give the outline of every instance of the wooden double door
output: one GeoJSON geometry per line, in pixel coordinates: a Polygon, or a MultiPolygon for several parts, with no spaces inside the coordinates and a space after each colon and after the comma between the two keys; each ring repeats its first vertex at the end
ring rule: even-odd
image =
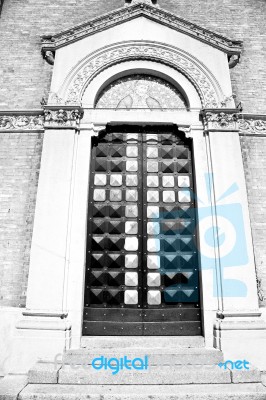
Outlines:
{"type": "Polygon", "coordinates": [[[87,244],[83,335],[201,335],[201,316],[199,298],[199,273],[197,249],[195,204],[191,142],[174,126],[110,126],[96,138],[93,137],[89,191],[87,244]]]}

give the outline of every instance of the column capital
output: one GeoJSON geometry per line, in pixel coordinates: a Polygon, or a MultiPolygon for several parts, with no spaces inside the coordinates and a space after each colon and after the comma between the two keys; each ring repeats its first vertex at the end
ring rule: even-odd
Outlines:
{"type": "Polygon", "coordinates": [[[240,117],[241,113],[239,109],[235,108],[231,109],[221,108],[210,108],[201,110],[200,114],[203,120],[204,126],[206,131],[239,131],[239,126],[238,121],[240,117]]]}
{"type": "Polygon", "coordinates": [[[84,113],[82,107],[78,106],[61,106],[63,105],[53,106],[46,105],[42,108],[44,108],[44,125],[45,129],[78,129],[79,125],[84,113]]]}

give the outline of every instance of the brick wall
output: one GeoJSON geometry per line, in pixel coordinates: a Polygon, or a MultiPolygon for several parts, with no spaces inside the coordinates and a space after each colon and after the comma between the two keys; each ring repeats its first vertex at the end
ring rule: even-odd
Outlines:
{"type": "MultiPolygon", "coordinates": [[[[0,25],[0,108],[39,108],[42,97],[47,95],[49,88],[52,68],[42,58],[40,52],[40,34],[54,33],[124,5],[124,0],[9,0],[4,2],[0,25]]],[[[265,26],[266,4],[265,0],[211,0],[159,0],[160,6],[185,18],[233,38],[244,40],[244,50],[241,63],[231,71],[234,92],[237,96],[237,101],[243,101],[245,113],[263,113],[266,108],[266,98],[263,94],[266,90],[266,70],[265,66],[266,52],[266,37],[265,26]]]]}
{"type": "Polygon", "coordinates": [[[21,133],[0,133],[0,266],[1,270],[0,277],[0,306],[25,306],[29,259],[34,213],[35,202],[41,151],[42,147],[42,134],[34,133],[21,133]]]}
{"type": "Polygon", "coordinates": [[[261,280],[261,286],[264,293],[261,293],[261,300],[264,295],[264,299],[260,303],[266,306],[266,236],[266,227],[266,176],[265,162],[266,158],[266,137],[258,137],[242,136],[240,139],[241,145],[246,178],[250,213],[255,255],[255,259],[258,275],[261,280]]]}

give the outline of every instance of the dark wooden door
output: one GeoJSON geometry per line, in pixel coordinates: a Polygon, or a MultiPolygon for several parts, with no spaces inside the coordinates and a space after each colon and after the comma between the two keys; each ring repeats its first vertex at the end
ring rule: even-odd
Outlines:
{"type": "Polygon", "coordinates": [[[93,139],[92,150],[89,203],[88,212],[88,230],[83,335],[201,335],[201,317],[199,299],[198,259],[196,242],[194,193],[191,142],[174,126],[145,127],[127,126],[108,126],[105,132],[93,139]]]}

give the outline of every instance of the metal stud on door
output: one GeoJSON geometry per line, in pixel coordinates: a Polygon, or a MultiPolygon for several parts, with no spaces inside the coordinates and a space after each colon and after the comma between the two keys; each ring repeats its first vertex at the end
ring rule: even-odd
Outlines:
{"type": "Polygon", "coordinates": [[[89,203],[88,232],[83,335],[201,335],[198,280],[198,263],[195,238],[195,218],[191,150],[190,144],[175,127],[130,127],[111,127],[93,143],[91,169],[89,203]]]}

